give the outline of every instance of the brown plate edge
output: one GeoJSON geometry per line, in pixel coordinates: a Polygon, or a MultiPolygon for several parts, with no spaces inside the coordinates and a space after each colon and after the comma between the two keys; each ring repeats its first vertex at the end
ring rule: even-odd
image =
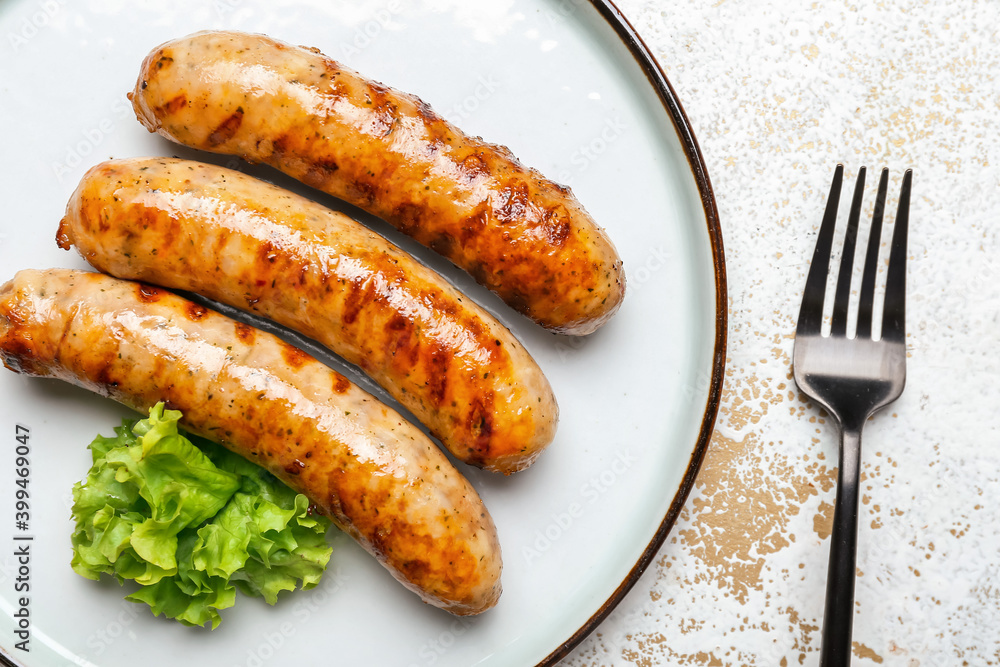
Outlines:
{"type": "Polygon", "coordinates": [[[702,154],[685,112],[672,86],[646,44],[612,0],[588,0],[591,4],[616,32],[644,73],[660,99],[678,134],[701,197],[711,243],[716,286],[716,326],[711,380],[707,402],[698,438],[684,477],[664,519],[638,560],[624,580],[594,614],[571,636],[539,663],[536,667],[549,667],[556,664],[603,622],[637,582],[653,559],[677,520],[696,479],[709,446],[720,404],[724,378],[727,344],[728,304],[726,271],[721,228],[714,192],[702,154]]]}

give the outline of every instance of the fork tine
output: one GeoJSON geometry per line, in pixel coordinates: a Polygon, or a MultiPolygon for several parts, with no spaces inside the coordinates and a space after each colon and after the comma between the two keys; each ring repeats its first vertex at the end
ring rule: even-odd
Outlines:
{"type": "Polygon", "coordinates": [[[847,317],[858,227],[864,191],[866,168],[862,166],[858,173],[848,220],[837,283],[831,323],[831,336],[846,336],[847,317]]]}
{"type": "Polygon", "coordinates": [[[822,323],[822,308],[824,299],[831,252],[844,170],[843,164],[838,164],[836,168],[808,274],[797,324],[797,334],[820,334],[822,323]]]}
{"type": "Polygon", "coordinates": [[[912,170],[908,169],[904,174],[899,200],[892,241],[887,275],[882,330],[882,339],[905,342],[905,297],[907,240],[909,209],[912,178],[912,170]]]}
{"type": "Polygon", "coordinates": [[[872,320],[875,284],[878,265],[878,260],[888,181],[888,169],[883,168],[879,182],[877,195],[874,207],[871,227],[869,235],[861,288],[856,333],[857,338],[872,338],[872,320]]]}

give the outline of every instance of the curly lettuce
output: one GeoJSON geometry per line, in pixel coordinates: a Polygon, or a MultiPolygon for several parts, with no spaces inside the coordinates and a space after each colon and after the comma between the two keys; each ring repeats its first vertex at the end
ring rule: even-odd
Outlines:
{"type": "Polygon", "coordinates": [[[72,568],[79,574],[95,581],[105,574],[113,575],[121,584],[130,579],[140,586],[125,599],[147,604],[153,612],[189,625],[217,627],[221,621],[219,611],[235,605],[236,589],[274,605],[280,592],[317,586],[332,552],[325,537],[331,521],[310,511],[308,498],[291,490],[267,471],[218,445],[178,430],[179,411],[167,410],[159,402],[143,420],[123,420],[114,437],[97,436],[91,444],[93,464],[85,480],[74,485],[72,514],[77,525],[72,536],[72,568]]]}

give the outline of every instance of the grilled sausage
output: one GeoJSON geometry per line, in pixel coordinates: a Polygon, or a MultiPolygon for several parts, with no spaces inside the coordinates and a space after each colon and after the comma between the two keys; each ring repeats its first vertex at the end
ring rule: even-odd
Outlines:
{"type": "Polygon", "coordinates": [[[333,522],[379,559],[393,576],[428,602],[459,615],[476,614],[494,605],[500,594],[500,552],[494,524],[474,489],[424,434],[336,372],[280,339],[242,324],[158,288],[93,273],[67,270],[24,270],[0,288],[0,356],[8,369],[29,375],[55,377],[92,390],[144,413],[159,400],[183,412],[182,426],[262,465],[292,488],[308,496],[333,522]]]}
{"type": "Polygon", "coordinates": [[[490,470],[510,473],[528,466],[554,438],[558,409],[548,381],[527,351],[506,328],[427,267],[355,221],[307,199],[235,171],[196,162],[164,158],[115,160],[92,167],[71,198],[57,236],[64,249],[72,243],[95,268],[111,275],[194,292],[262,315],[319,341],[350,362],[360,366],[429,428],[459,459],[490,470]]]}
{"type": "Polygon", "coordinates": [[[232,154],[270,165],[306,183],[375,214],[451,260],[517,310],[553,331],[580,336],[596,330],[617,311],[625,292],[625,275],[613,243],[568,190],[520,164],[508,149],[465,135],[416,97],[368,80],[313,49],[294,47],[260,35],[208,30],[154,48],[144,61],[131,99],[137,116],[146,128],[181,144],[218,153],[232,154]]]}

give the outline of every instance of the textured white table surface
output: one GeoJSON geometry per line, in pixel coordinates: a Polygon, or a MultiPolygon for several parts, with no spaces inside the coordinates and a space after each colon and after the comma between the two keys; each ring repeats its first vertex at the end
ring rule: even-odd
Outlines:
{"type": "Polygon", "coordinates": [[[909,252],[907,388],[900,400],[870,421],[865,432],[853,664],[915,667],[1000,664],[1000,468],[997,365],[1000,306],[998,168],[1000,161],[1000,94],[999,3],[982,0],[788,3],[771,0],[621,0],[620,6],[653,51],[682,100],[707,162],[721,216],[728,270],[730,317],[726,386],[712,447],[681,519],[648,571],[612,616],[565,661],[565,665],[817,665],[836,466],[836,428],[798,391],[789,375],[795,319],[816,232],[836,162],[844,162],[850,180],[862,164],[869,167],[868,217],[876,184],[871,169],[891,168],[890,193],[897,194],[903,168],[914,169],[909,252]]]}

